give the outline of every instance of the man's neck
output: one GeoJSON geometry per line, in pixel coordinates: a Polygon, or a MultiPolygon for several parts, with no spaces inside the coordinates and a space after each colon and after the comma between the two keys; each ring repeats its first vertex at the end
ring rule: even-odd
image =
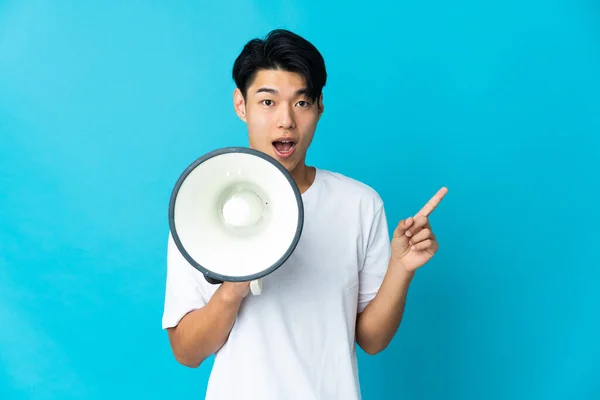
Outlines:
{"type": "Polygon", "coordinates": [[[307,166],[303,163],[300,163],[291,173],[298,187],[301,194],[307,191],[314,181],[316,173],[316,168],[307,166]]]}

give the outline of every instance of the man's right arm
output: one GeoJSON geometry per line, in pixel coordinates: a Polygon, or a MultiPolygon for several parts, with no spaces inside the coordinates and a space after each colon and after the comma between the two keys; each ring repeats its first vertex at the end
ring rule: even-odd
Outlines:
{"type": "Polygon", "coordinates": [[[204,360],[217,351],[224,345],[235,322],[241,303],[249,291],[249,282],[241,283],[234,283],[224,282],[214,293],[206,305],[187,313],[176,326],[168,329],[168,335],[172,351],[177,361],[183,365],[193,368],[198,367],[204,360]]]}

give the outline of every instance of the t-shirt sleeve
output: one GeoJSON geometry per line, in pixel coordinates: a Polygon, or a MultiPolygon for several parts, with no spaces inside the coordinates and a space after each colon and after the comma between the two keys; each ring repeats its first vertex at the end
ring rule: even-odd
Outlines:
{"type": "Polygon", "coordinates": [[[169,233],[167,251],[167,264],[166,285],[162,323],[163,330],[164,329],[176,326],[186,314],[207,304],[210,293],[206,282],[202,273],[193,267],[183,256],[177,247],[171,235],[169,233]]]}
{"type": "Polygon", "coordinates": [[[368,231],[366,248],[364,256],[364,262],[362,268],[359,273],[359,284],[358,313],[362,312],[377,293],[380,287],[386,273],[391,253],[391,246],[385,210],[382,202],[379,202],[374,214],[370,227],[368,231]]]}

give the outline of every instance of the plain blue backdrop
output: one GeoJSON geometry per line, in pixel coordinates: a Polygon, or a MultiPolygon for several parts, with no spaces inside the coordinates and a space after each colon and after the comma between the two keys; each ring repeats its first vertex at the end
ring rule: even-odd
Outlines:
{"type": "Polygon", "coordinates": [[[418,210],[442,185],[450,191],[431,219],[441,246],[439,253],[417,276],[411,288],[404,321],[390,348],[375,357],[359,354],[363,399],[600,399],[600,265],[598,251],[600,144],[600,8],[594,0],[302,2],[249,1],[199,2],[92,1],[0,1],[0,399],[202,399],[212,360],[193,371],[175,363],[160,325],[164,290],[168,198],[176,178],[193,159],[219,146],[247,145],[245,126],[233,113],[231,65],[245,42],[278,27],[290,28],[313,42],[323,52],[330,77],[324,93],[326,108],[309,155],[309,163],[360,179],[379,191],[387,206],[390,227],[418,210]]]}

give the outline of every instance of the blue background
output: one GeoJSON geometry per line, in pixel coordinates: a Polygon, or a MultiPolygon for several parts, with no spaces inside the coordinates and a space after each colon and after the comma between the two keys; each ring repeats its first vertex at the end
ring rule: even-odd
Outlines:
{"type": "Polygon", "coordinates": [[[600,399],[600,347],[598,225],[600,134],[600,5],[592,0],[446,1],[329,3],[254,1],[221,2],[61,1],[0,1],[0,399],[116,399],[203,398],[211,362],[193,371],[175,363],[160,325],[164,288],[168,198],[176,178],[193,159],[216,147],[247,144],[245,126],[233,112],[231,65],[244,43],[277,27],[290,28],[313,42],[324,54],[330,76],[325,91],[326,108],[308,162],[358,178],[377,189],[386,201],[391,230],[398,220],[416,212],[443,184],[450,192],[431,218],[442,249],[430,264],[420,270],[411,288],[403,325],[388,350],[374,357],[359,354],[364,399],[600,399]]]}

